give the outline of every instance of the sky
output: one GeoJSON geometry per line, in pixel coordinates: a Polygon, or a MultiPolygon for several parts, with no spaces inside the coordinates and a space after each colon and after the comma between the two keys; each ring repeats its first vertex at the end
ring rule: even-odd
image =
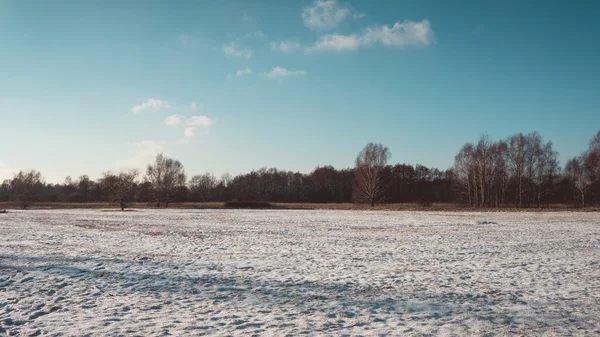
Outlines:
{"type": "Polygon", "coordinates": [[[545,140],[552,140],[562,163],[583,151],[600,126],[600,1],[458,1],[280,0],[198,1],[60,1],[0,0],[0,180],[8,178],[21,169],[39,169],[47,182],[62,182],[66,176],[99,178],[102,172],[133,168],[144,169],[159,151],[182,162],[189,177],[203,172],[240,174],[266,166],[307,173],[318,166],[351,167],[358,152],[369,142],[383,143],[392,151],[391,163],[421,164],[444,169],[451,167],[460,147],[484,134],[498,140],[519,132],[538,131],[545,140]]]}

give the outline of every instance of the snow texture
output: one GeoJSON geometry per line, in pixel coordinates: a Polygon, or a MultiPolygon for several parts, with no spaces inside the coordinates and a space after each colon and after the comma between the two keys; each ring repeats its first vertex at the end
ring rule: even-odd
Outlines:
{"type": "Polygon", "coordinates": [[[600,215],[596,213],[470,213],[326,211],[182,210],[142,210],[134,212],[106,212],[95,210],[40,210],[10,212],[0,216],[0,335],[98,336],[205,335],[273,336],[296,335],[339,335],[466,336],[470,335],[583,336],[600,335],[600,215]]]}

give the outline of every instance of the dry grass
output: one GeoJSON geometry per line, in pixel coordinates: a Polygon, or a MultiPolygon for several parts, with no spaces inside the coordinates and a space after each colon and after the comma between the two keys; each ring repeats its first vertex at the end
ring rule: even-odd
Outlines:
{"type": "Polygon", "coordinates": [[[260,209],[275,208],[277,207],[268,202],[256,201],[228,201],[223,204],[224,207],[231,208],[241,208],[260,209]]]}
{"type": "MultiPolygon", "coordinates": [[[[570,205],[558,204],[546,205],[542,208],[535,207],[519,209],[511,205],[498,208],[474,208],[463,204],[445,203],[435,203],[430,206],[425,206],[415,203],[380,204],[373,207],[366,204],[338,203],[270,203],[272,208],[281,209],[327,209],[331,210],[394,211],[445,211],[458,212],[462,211],[503,212],[569,211],[590,212],[596,212],[600,211],[600,206],[594,206],[583,208],[576,208],[570,205]]],[[[116,211],[117,205],[113,203],[65,203],[39,202],[32,205],[31,209],[103,209],[116,211]]],[[[171,203],[168,208],[179,209],[226,209],[225,203],[219,202],[212,202],[198,203],[188,202],[186,203],[171,203]]],[[[126,211],[132,211],[132,209],[157,208],[155,203],[132,203],[126,211]]],[[[0,210],[20,209],[19,203],[11,202],[0,202],[0,210]]]]}

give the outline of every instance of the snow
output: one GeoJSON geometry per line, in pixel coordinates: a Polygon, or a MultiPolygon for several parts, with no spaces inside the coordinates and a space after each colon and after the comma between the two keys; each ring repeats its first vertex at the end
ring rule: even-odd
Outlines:
{"type": "Polygon", "coordinates": [[[39,210],[15,211],[0,215],[0,335],[219,335],[260,336],[309,335],[520,335],[590,336],[600,333],[600,217],[597,213],[556,213],[379,212],[314,210],[141,210],[134,212],[108,212],[97,210],[39,210]]]}

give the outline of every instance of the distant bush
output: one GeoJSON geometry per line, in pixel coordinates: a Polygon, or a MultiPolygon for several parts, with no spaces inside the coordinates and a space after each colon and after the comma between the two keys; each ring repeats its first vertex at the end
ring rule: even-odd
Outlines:
{"type": "Polygon", "coordinates": [[[258,209],[271,208],[275,208],[275,206],[268,202],[258,201],[243,201],[233,200],[224,203],[224,207],[231,208],[243,208],[258,209]]]}

